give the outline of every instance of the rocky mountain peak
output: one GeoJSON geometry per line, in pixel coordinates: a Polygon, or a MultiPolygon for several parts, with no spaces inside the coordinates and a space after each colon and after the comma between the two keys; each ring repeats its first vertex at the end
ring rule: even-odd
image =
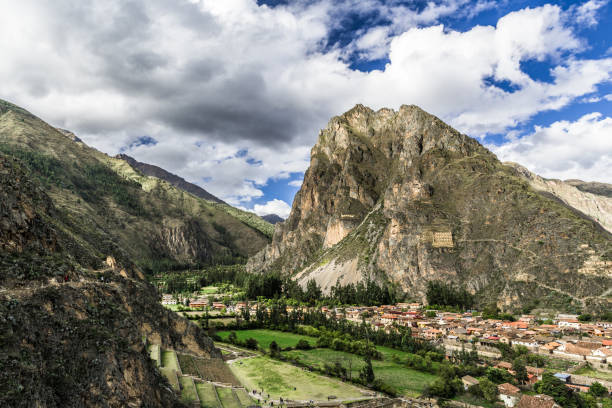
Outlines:
{"type": "Polygon", "coordinates": [[[335,283],[348,284],[369,278],[393,283],[400,290],[422,301],[428,280],[443,280],[465,286],[485,302],[497,302],[503,309],[530,302],[553,303],[562,296],[569,297],[565,305],[601,307],[606,302],[600,279],[612,282],[612,263],[608,259],[611,248],[610,237],[593,222],[554,197],[536,192],[525,178],[499,160],[475,140],[457,131],[434,116],[413,105],[402,105],[399,110],[383,109],[375,111],[362,105],[357,105],[345,113],[331,119],[311,151],[311,160],[300,191],[296,194],[290,215],[285,222],[276,226],[272,243],[248,261],[248,269],[254,272],[275,270],[292,276],[302,284],[313,278],[328,292],[335,283]],[[590,252],[576,253],[576,248],[587,248],[590,252]]]}

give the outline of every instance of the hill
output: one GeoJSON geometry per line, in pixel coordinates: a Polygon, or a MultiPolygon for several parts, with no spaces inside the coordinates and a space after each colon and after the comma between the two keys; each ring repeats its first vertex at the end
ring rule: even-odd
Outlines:
{"type": "Polygon", "coordinates": [[[337,282],[344,285],[368,278],[389,284],[411,297],[424,301],[428,281],[438,280],[464,287],[473,294],[481,305],[494,303],[504,310],[528,310],[535,307],[547,307],[559,310],[607,310],[610,306],[609,289],[612,285],[612,237],[592,220],[549,195],[539,193],[511,167],[506,166],[475,140],[456,131],[434,116],[415,106],[402,106],[397,112],[386,108],[377,111],[358,105],[343,115],[332,118],[312,149],[310,164],[287,220],[276,228],[272,243],[250,259],[247,268],[253,272],[278,271],[292,276],[303,285],[314,278],[326,292],[337,282]]]}
{"type": "Polygon", "coordinates": [[[273,225],[284,221],[281,217],[275,214],[268,214],[261,217],[263,218],[263,219],[273,225]]]}
{"type": "Polygon", "coordinates": [[[183,406],[150,360],[145,344],[149,341],[171,348],[217,359],[222,357],[202,329],[160,306],[156,289],[145,281],[140,270],[129,263],[122,265],[110,256],[103,262],[96,262],[101,248],[92,248],[71,226],[72,220],[64,218],[37,177],[31,177],[29,164],[0,152],[0,407],[125,407],[129,406],[172,407],[183,406]]]}
{"type": "Polygon", "coordinates": [[[96,268],[109,254],[123,264],[134,263],[151,272],[164,269],[187,267],[196,264],[208,264],[241,262],[267,244],[273,227],[254,214],[238,210],[223,203],[208,201],[183,190],[160,178],[146,175],[125,160],[108,156],[86,145],[70,132],[57,130],[23,109],[0,100],[0,151],[21,161],[27,169],[30,176],[39,181],[56,208],[56,214],[81,250],[79,262],[96,268]]]}

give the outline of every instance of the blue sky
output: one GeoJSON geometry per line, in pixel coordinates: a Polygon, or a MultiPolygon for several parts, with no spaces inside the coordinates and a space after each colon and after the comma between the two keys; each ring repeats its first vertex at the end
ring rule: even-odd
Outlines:
{"type": "Polygon", "coordinates": [[[158,0],[57,2],[0,0],[0,51],[4,61],[0,68],[1,98],[20,104],[54,125],[72,130],[88,143],[109,154],[127,153],[139,160],[162,166],[237,206],[262,214],[274,212],[286,217],[309,161],[309,151],[329,119],[361,103],[376,109],[415,103],[491,148],[502,160],[517,161],[544,177],[612,181],[612,7],[607,0],[568,1],[416,0],[265,0],[158,0]]]}

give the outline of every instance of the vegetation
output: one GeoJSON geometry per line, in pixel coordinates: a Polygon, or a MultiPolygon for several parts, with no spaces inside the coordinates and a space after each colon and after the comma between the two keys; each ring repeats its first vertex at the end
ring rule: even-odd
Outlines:
{"type": "Polygon", "coordinates": [[[217,335],[225,341],[227,341],[231,333],[235,333],[235,337],[238,341],[243,342],[250,338],[254,338],[262,348],[269,349],[271,342],[276,342],[279,347],[283,348],[292,347],[296,347],[300,341],[305,341],[309,344],[315,345],[317,339],[313,337],[295,334],[264,329],[260,329],[258,330],[242,330],[234,332],[224,331],[218,332],[217,335]]]}
{"type": "Polygon", "coordinates": [[[426,294],[427,300],[429,305],[454,306],[463,309],[471,309],[474,305],[474,298],[465,288],[456,288],[453,284],[449,284],[441,281],[429,281],[427,285],[426,294]]]}

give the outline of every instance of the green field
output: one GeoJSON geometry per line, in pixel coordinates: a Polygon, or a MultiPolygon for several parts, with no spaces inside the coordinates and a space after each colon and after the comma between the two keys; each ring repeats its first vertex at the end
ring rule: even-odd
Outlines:
{"type": "Polygon", "coordinates": [[[168,350],[163,350],[161,354],[161,358],[162,366],[166,368],[172,369],[176,371],[179,371],[176,354],[174,351],[168,350]]]}
{"type": "Polygon", "coordinates": [[[249,391],[253,389],[262,390],[274,400],[280,398],[298,400],[327,400],[327,396],[334,395],[341,399],[354,399],[362,396],[360,389],[352,385],[307,371],[292,365],[261,356],[247,359],[234,363],[230,366],[235,375],[245,387],[249,391]]]}
{"type": "Polygon", "coordinates": [[[243,407],[247,407],[251,405],[256,405],[255,402],[248,394],[244,389],[234,389],[234,391],[239,400],[243,407]]]}
{"type": "MultiPolygon", "coordinates": [[[[435,375],[414,370],[393,362],[389,357],[393,354],[403,353],[403,352],[385,348],[379,349],[387,358],[381,361],[375,360],[372,361],[375,377],[397,390],[400,394],[413,397],[421,394],[426,386],[431,383],[436,379],[435,375]]],[[[289,357],[299,357],[300,362],[315,367],[323,368],[326,363],[334,365],[337,361],[348,370],[350,369],[353,378],[358,378],[360,371],[364,365],[363,358],[354,354],[328,349],[314,349],[305,351],[301,350],[295,350],[283,353],[289,357]]]]}
{"type": "Polygon", "coordinates": [[[599,371],[596,370],[591,367],[585,366],[575,371],[574,374],[586,376],[593,378],[608,381],[612,381],[612,373],[607,372],[599,371]]]}
{"type": "Polygon", "coordinates": [[[224,408],[242,408],[242,406],[234,395],[231,388],[220,387],[216,387],[217,392],[224,408]]]}
{"type": "Polygon", "coordinates": [[[192,402],[197,400],[198,398],[195,386],[192,377],[182,376],[179,379],[182,388],[181,392],[181,396],[180,398],[183,403],[187,403],[192,402]]]}
{"type": "Polygon", "coordinates": [[[217,294],[218,288],[217,286],[205,286],[207,287],[202,287],[199,291],[202,295],[217,294]]]}
{"type": "MultiPolygon", "coordinates": [[[[263,330],[244,330],[236,331],[237,338],[242,341],[246,340],[247,338],[251,337],[257,340],[260,346],[267,349],[272,341],[276,341],[279,346],[283,348],[288,347],[294,347],[300,339],[307,340],[313,347],[316,343],[317,338],[285,332],[262,329],[263,330]]],[[[220,331],[217,333],[225,342],[231,331],[220,331]]]]}
{"type": "Polygon", "coordinates": [[[175,391],[179,391],[180,390],[178,381],[176,371],[170,368],[164,367],[160,367],[160,371],[165,378],[167,379],[171,386],[175,391]]]}
{"type": "Polygon", "coordinates": [[[212,383],[205,383],[197,382],[195,385],[200,400],[200,404],[202,408],[221,408],[217,400],[215,388],[212,383]]]}

